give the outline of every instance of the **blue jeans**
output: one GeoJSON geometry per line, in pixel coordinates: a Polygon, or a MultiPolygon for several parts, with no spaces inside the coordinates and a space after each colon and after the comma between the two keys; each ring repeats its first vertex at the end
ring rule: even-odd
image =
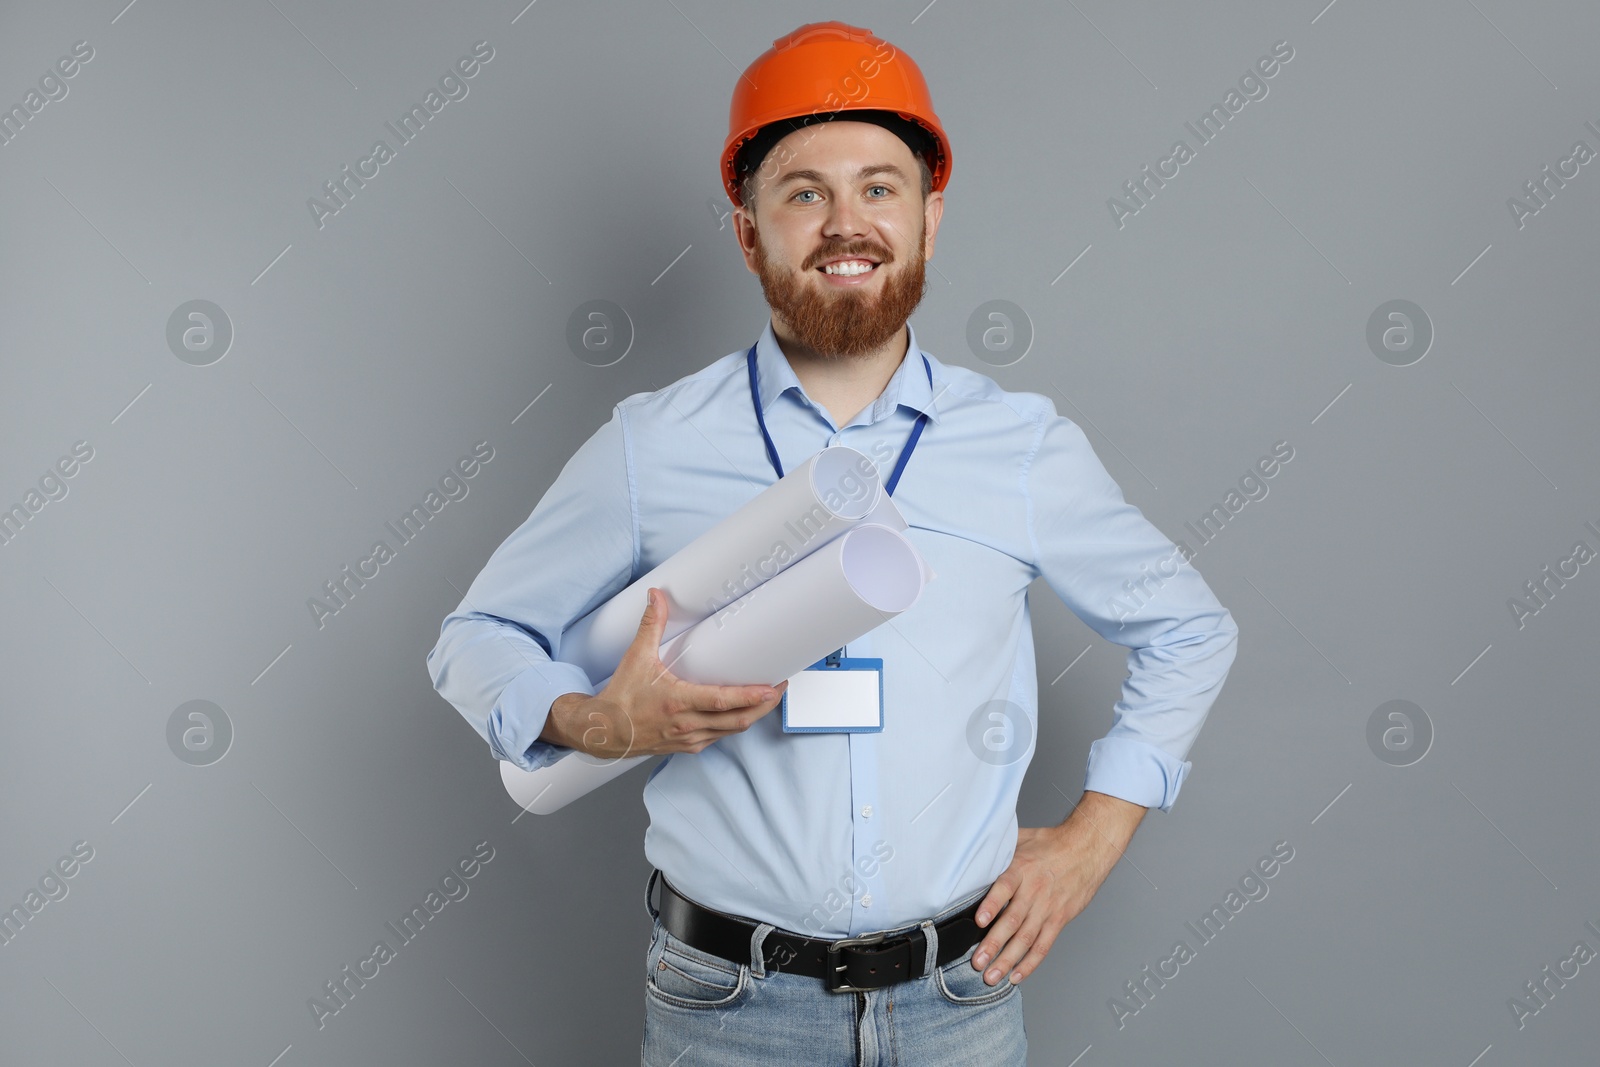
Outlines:
{"type": "Polygon", "coordinates": [[[939,969],[932,966],[938,946],[934,922],[973,904],[978,897],[970,897],[931,919],[890,932],[922,928],[928,943],[923,976],[873,990],[829,993],[819,978],[764,969],[763,942],[774,926],[761,922],[752,933],[750,958],[732,962],[689,946],[666,930],[650,901],[647,883],[646,906],[654,922],[646,959],[645,1025],[641,1053],[643,1067],[747,1067],[764,1064],[812,1067],[1026,1067],[1027,1046],[1020,989],[1006,977],[991,988],[969,962],[977,944],[939,969]]]}

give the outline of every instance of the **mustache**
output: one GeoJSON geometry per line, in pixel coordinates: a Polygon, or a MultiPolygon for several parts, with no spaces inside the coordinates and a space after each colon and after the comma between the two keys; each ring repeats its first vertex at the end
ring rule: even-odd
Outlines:
{"type": "Polygon", "coordinates": [[[889,264],[894,261],[892,254],[887,248],[864,244],[853,244],[822,248],[806,259],[806,269],[814,269],[829,260],[839,258],[860,257],[872,259],[882,264],[889,264]]]}

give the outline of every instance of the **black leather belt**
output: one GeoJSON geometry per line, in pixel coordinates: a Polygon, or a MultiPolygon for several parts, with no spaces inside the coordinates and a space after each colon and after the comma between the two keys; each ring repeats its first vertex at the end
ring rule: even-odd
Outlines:
{"type": "MultiPolygon", "coordinates": [[[[920,926],[890,937],[882,932],[835,940],[807,937],[774,928],[762,943],[765,968],[820,978],[829,992],[848,992],[877,988],[925,975],[926,938],[920,926]]],[[[704,907],[677,892],[661,874],[660,922],[673,936],[695,948],[737,964],[748,963],[752,935],[757,922],[704,907]]],[[[984,896],[980,895],[967,909],[936,922],[937,940],[936,967],[957,959],[980,940],[985,931],[976,924],[975,913],[984,896]]]]}

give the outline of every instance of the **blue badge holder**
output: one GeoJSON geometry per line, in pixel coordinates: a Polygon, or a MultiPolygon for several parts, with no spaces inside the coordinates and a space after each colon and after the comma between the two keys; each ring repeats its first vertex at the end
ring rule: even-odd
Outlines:
{"type": "Polygon", "coordinates": [[[883,661],[881,657],[842,657],[836,650],[810,666],[805,670],[826,670],[830,671],[867,670],[877,671],[877,697],[878,719],[876,725],[840,726],[799,726],[790,724],[789,707],[789,695],[786,691],[780,701],[783,732],[796,733],[858,733],[881,732],[883,728],[883,661]]]}
{"type": "Polygon", "coordinates": [[[883,732],[883,659],[879,656],[841,656],[835,651],[810,665],[806,670],[875,670],[877,674],[878,719],[877,725],[863,726],[790,726],[789,715],[789,694],[786,690],[778,706],[782,716],[782,732],[792,734],[874,734],[883,732]]]}

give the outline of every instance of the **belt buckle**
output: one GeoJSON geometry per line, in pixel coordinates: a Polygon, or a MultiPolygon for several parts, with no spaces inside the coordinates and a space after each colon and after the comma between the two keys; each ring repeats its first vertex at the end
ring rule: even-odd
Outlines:
{"type": "Polygon", "coordinates": [[[858,987],[842,982],[842,972],[846,970],[847,964],[839,960],[840,955],[845,948],[856,945],[877,944],[885,940],[886,934],[883,930],[870,934],[846,938],[831,942],[826,946],[826,973],[824,977],[825,989],[829,992],[843,992],[864,991],[880,987],[858,987]]]}

